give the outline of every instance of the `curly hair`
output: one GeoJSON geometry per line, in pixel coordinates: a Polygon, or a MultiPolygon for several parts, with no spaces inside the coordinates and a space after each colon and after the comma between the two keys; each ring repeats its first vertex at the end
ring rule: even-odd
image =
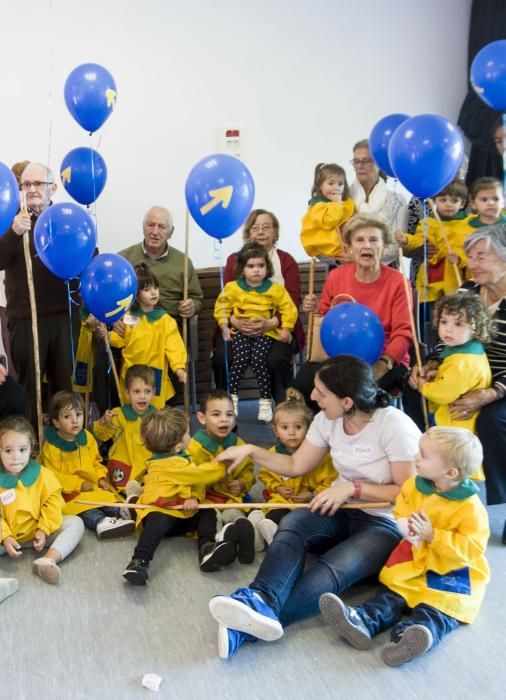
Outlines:
{"type": "Polygon", "coordinates": [[[484,344],[489,343],[495,331],[495,325],[492,319],[488,315],[487,310],[479,295],[462,292],[458,292],[455,294],[442,297],[436,302],[434,309],[432,322],[435,328],[438,328],[443,313],[457,317],[459,321],[469,324],[473,331],[473,338],[484,344]]]}

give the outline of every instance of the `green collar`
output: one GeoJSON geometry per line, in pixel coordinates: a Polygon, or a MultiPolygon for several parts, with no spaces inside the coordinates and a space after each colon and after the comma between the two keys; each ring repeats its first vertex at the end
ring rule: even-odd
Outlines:
{"type": "Polygon", "coordinates": [[[190,462],[190,456],[186,451],[182,451],[177,453],[153,453],[151,457],[150,456],[150,461],[157,460],[166,459],[174,457],[181,457],[186,459],[190,462]]]}
{"type": "Polygon", "coordinates": [[[144,312],[140,309],[132,310],[131,314],[138,317],[145,317],[148,322],[152,323],[158,320],[162,317],[168,313],[161,307],[155,307],[152,311],[148,312],[144,312]]]}
{"type": "Polygon", "coordinates": [[[461,220],[466,218],[470,215],[463,210],[460,210],[458,213],[453,216],[450,217],[440,214],[440,219],[443,221],[452,221],[461,220]]]}
{"type": "Polygon", "coordinates": [[[285,446],[279,442],[275,444],[275,452],[279,454],[288,455],[292,456],[291,455],[287,450],[285,446]]]}
{"type": "Polygon", "coordinates": [[[308,206],[312,206],[316,204],[317,203],[331,203],[329,202],[333,201],[326,197],[322,196],[312,197],[308,202],[308,206]]]}
{"type": "Polygon", "coordinates": [[[143,414],[139,414],[132,408],[131,404],[127,404],[121,408],[124,416],[128,421],[136,421],[137,419],[141,419],[146,415],[153,412],[156,412],[156,410],[151,404],[148,408],[143,414]]]}
{"type": "Polygon", "coordinates": [[[446,346],[440,353],[440,358],[443,359],[454,354],[462,354],[481,355],[485,354],[485,350],[481,342],[475,340],[471,340],[461,345],[450,347],[446,346]]]}
{"type": "Polygon", "coordinates": [[[220,447],[224,449],[237,445],[237,435],[231,432],[226,437],[221,440],[211,437],[204,429],[200,429],[192,438],[209,452],[215,455],[220,447]]]}
{"type": "Polygon", "coordinates": [[[271,287],[273,283],[269,279],[265,279],[262,284],[257,287],[253,287],[248,284],[242,275],[237,281],[237,283],[242,290],[248,292],[252,291],[260,293],[264,293],[268,291],[271,287]]]}
{"type": "Polygon", "coordinates": [[[0,488],[9,489],[17,488],[16,487],[19,481],[26,487],[33,485],[40,475],[41,469],[41,465],[32,459],[30,459],[24,470],[18,475],[13,475],[4,471],[0,471],[0,488]]]}
{"type": "Polygon", "coordinates": [[[429,495],[436,494],[445,499],[457,501],[466,499],[478,493],[479,489],[470,479],[466,479],[453,489],[445,492],[436,491],[433,481],[420,476],[416,476],[415,481],[417,490],[425,495],[429,495]]]}
{"type": "Polygon", "coordinates": [[[473,228],[480,228],[485,226],[489,226],[493,225],[506,223],[506,216],[505,214],[501,214],[498,219],[494,224],[486,224],[481,222],[478,216],[477,216],[469,221],[469,225],[473,228]]]}
{"type": "Polygon", "coordinates": [[[80,431],[75,440],[71,441],[65,439],[61,437],[53,426],[48,426],[45,430],[45,439],[52,445],[65,452],[70,452],[78,450],[79,446],[85,446],[87,443],[87,438],[84,430],[80,431]]]}

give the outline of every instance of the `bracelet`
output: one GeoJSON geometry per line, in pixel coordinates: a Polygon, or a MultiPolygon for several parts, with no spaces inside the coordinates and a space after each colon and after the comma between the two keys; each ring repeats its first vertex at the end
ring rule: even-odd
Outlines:
{"type": "Polygon", "coordinates": [[[353,481],[354,488],[354,492],[352,496],[352,499],[361,499],[362,482],[361,480],[355,479],[353,481]]]}
{"type": "Polygon", "coordinates": [[[503,386],[499,384],[496,384],[492,386],[492,387],[496,393],[497,399],[495,400],[500,400],[504,398],[506,395],[506,390],[503,386]]]}

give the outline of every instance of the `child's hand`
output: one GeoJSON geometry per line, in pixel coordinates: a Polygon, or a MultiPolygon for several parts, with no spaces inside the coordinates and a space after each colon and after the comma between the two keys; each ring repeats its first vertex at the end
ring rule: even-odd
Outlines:
{"type": "Polygon", "coordinates": [[[183,369],[179,369],[174,372],[181,383],[186,383],[187,379],[187,374],[185,370],[183,369]]]}
{"type": "Polygon", "coordinates": [[[185,500],[183,504],[183,511],[186,512],[196,511],[198,508],[198,500],[194,497],[186,499],[185,500]]]}
{"type": "Polygon", "coordinates": [[[89,330],[93,332],[97,330],[99,321],[91,314],[89,314],[85,322],[85,324],[89,330]]]}
{"type": "Polygon", "coordinates": [[[227,342],[231,340],[231,332],[230,328],[226,325],[222,325],[221,327],[222,335],[224,341],[227,342]]]}
{"type": "Polygon", "coordinates": [[[280,486],[276,487],[275,492],[282,496],[283,498],[288,499],[292,497],[293,493],[293,489],[283,486],[280,486]]]}
{"type": "Polygon", "coordinates": [[[292,495],[291,500],[295,503],[309,503],[312,499],[314,495],[312,491],[303,491],[296,494],[292,495]]]}
{"type": "Polygon", "coordinates": [[[2,543],[9,557],[15,558],[20,557],[22,554],[21,548],[21,544],[16,541],[13,537],[9,536],[4,539],[2,543]]]}
{"type": "Polygon", "coordinates": [[[420,510],[419,513],[412,513],[411,517],[408,520],[409,537],[417,537],[430,543],[433,538],[433,527],[430,520],[423,510],[420,510]]]}
{"type": "Polygon", "coordinates": [[[243,482],[237,479],[233,479],[235,480],[230,480],[227,485],[229,490],[232,495],[237,496],[241,493],[243,489],[243,482]]]}
{"type": "Polygon", "coordinates": [[[284,343],[290,343],[292,338],[292,335],[289,329],[285,328],[283,328],[280,333],[280,341],[284,343]]]}
{"type": "Polygon", "coordinates": [[[448,263],[454,265],[458,265],[460,261],[459,255],[453,252],[449,252],[446,257],[448,263]]]}
{"type": "Polygon", "coordinates": [[[33,542],[33,546],[36,552],[40,552],[44,548],[46,541],[46,534],[42,530],[38,529],[35,534],[33,542]]]}
{"type": "Polygon", "coordinates": [[[406,245],[408,241],[407,235],[403,233],[399,229],[394,232],[394,237],[396,242],[400,245],[406,245]]]}
{"type": "Polygon", "coordinates": [[[309,294],[304,297],[303,301],[302,306],[303,311],[307,313],[318,312],[319,308],[318,299],[316,295],[309,295],[309,294]]]}
{"type": "Polygon", "coordinates": [[[81,492],[88,492],[94,490],[95,487],[93,483],[89,482],[83,482],[83,484],[81,486],[81,492]]]}
{"type": "Polygon", "coordinates": [[[101,418],[99,422],[103,425],[112,425],[113,423],[113,419],[115,415],[114,411],[110,410],[106,410],[104,414],[101,418]]]}
{"type": "Polygon", "coordinates": [[[102,323],[97,323],[96,330],[98,337],[104,340],[106,339],[108,333],[106,324],[102,323]]]}
{"type": "Polygon", "coordinates": [[[115,488],[109,483],[105,477],[101,477],[103,478],[99,479],[98,484],[99,488],[106,491],[115,492],[115,488]]]}

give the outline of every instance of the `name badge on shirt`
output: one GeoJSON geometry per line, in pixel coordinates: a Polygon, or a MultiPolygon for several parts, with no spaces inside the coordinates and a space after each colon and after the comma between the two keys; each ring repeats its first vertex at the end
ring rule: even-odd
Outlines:
{"type": "Polygon", "coordinates": [[[372,454],[373,449],[372,446],[362,445],[354,445],[352,450],[353,456],[358,457],[370,457],[372,454]]]}
{"type": "Polygon", "coordinates": [[[124,315],[123,320],[124,324],[129,326],[134,327],[141,321],[140,317],[128,313],[124,315]]]}
{"type": "Polygon", "coordinates": [[[14,490],[10,489],[0,494],[0,499],[3,505],[8,505],[16,500],[16,494],[14,490]]]}

